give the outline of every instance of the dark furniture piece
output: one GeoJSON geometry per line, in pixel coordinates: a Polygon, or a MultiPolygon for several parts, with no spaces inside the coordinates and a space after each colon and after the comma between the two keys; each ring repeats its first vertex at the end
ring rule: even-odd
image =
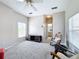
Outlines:
{"type": "Polygon", "coordinates": [[[42,42],[42,36],[38,35],[39,36],[35,35],[30,35],[30,41],[41,42],[42,42]]]}

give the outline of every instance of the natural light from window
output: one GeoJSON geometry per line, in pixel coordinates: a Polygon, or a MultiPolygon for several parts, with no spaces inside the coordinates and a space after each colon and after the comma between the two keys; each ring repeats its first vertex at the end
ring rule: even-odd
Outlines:
{"type": "Polygon", "coordinates": [[[69,19],[69,38],[70,42],[71,42],[77,47],[79,48],[79,13],[75,15],[69,19]],[[74,42],[75,43],[73,43],[73,42],[74,42]]]}
{"type": "Polygon", "coordinates": [[[26,35],[26,23],[20,22],[18,22],[18,37],[25,37],[26,35]]]}

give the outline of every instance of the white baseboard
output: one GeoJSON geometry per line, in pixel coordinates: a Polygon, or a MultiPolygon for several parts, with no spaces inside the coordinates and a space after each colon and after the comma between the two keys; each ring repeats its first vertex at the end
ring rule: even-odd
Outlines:
{"type": "Polygon", "coordinates": [[[14,47],[24,41],[26,40],[19,40],[18,42],[16,41],[17,42],[12,45],[6,48],[5,47],[5,51],[7,51],[13,47],[14,47]]]}

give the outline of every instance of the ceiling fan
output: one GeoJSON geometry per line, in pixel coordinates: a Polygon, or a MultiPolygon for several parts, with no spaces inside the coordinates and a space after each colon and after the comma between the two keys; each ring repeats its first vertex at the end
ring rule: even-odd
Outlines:
{"type": "Polygon", "coordinates": [[[35,3],[34,2],[33,0],[20,0],[18,1],[26,3],[28,7],[31,7],[35,10],[33,11],[37,11],[37,8],[31,3],[35,3]]]}

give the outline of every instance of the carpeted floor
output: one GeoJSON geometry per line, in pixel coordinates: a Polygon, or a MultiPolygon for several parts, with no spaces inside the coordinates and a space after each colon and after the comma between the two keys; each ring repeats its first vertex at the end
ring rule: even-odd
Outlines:
{"type": "MultiPolygon", "coordinates": [[[[18,44],[17,46],[15,46],[10,49],[6,51],[5,52],[5,59],[21,59],[23,58],[19,58],[19,57],[17,53],[14,52],[17,52],[17,48],[18,44]],[[18,57],[16,57],[17,55],[18,57]]],[[[61,53],[58,53],[58,54],[61,58],[62,59],[79,59],[79,55],[78,54],[74,56],[73,56],[70,58],[67,57],[61,53]]],[[[20,49],[20,47],[18,48],[19,49],[20,49]]],[[[56,57],[55,59],[57,59],[56,57]]],[[[19,46],[20,46],[21,45],[19,45],[19,46]]],[[[25,46],[24,45],[24,47],[25,47],[25,46]]],[[[22,50],[23,50],[23,49],[22,48],[22,50]]],[[[19,51],[19,52],[20,52],[21,51],[19,51]]],[[[27,58],[26,57],[26,59],[27,59],[27,58]]]]}

